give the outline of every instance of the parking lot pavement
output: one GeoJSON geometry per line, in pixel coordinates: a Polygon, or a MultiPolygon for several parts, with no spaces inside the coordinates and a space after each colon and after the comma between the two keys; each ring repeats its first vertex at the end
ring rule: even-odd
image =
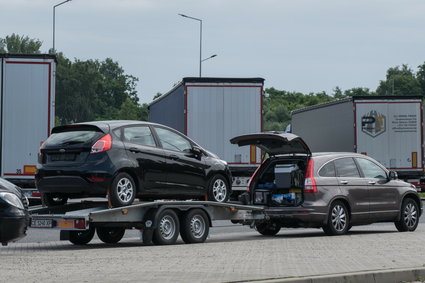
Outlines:
{"type": "Polygon", "coordinates": [[[54,241],[38,243],[11,243],[8,247],[0,247],[0,265],[2,282],[56,282],[60,281],[73,282],[222,282],[261,280],[278,282],[286,278],[292,279],[319,275],[334,276],[343,273],[385,271],[399,269],[412,269],[423,268],[425,264],[425,227],[419,226],[417,231],[412,233],[397,233],[393,224],[377,224],[360,227],[354,227],[348,235],[335,237],[325,236],[321,230],[311,229],[296,229],[282,230],[276,237],[264,237],[253,231],[222,233],[214,234],[206,243],[187,245],[182,243],[171,246],[143,246],[138,238],[128,238],[116,245],[106,245],[96,240],[86,246],[75,246],[67,242],[54,241]]]}

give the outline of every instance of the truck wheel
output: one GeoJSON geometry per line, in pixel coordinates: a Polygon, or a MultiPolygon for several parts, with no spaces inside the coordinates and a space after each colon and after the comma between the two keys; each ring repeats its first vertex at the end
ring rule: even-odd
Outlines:
{"type": "Polygon", "coordinates": [[[180,232],[181,237],[185,243],[204,243],[209,233],[209,220],[206,214],[203,210],[199,209],[192,209],[183,215],[181,227],[180,232]]]}
{"type": "Polygon", "coordinates": [[[261,234],[267,236],[273,236],[277,234],[280,231],[281,227],[278,223],[274,222],[264,222],[260,223],[257,223],[255,226],[256,230],[261,234]]]}
{"type": "Polygon", "coordinates": [[[105,243],[110,244],[115,244],[119,242],[123,237],[125,233],[125,229],[124,228],[114,227],[113,228],[109,227],[96,227],[96,232],[100,240],[105,243]]]}
{"type": "Polygon", "coordinates": [[[412,199],[411,198],[407,198],[403,200],[403,201],[400,213],[400,220],[395,222],[395,225],[398,231],[403,232],[416,230],[417,226],[418,226],[419,212],[418,206],[416,202],[412,199]]]}
{"type": "Polygon", "coordinates": [[[178,237],[180,228],[179,221],[178,217],[174,211],[170,209],[165,209],[167,210],[162,211],[157,219],[158,219],[157,226],[154,230],[152,238],[153,243],[160,245],[170,245],[175,243],[178,237]]]}
{"type": "Polygon", "coordinates": [[[69,241],[74,244],[77,245],[84,245],[90,242],[93,238],[95,233],[95,229],[93,228],[89,228],[88,230],[80,231],[70,231],[69,236],[69,241]]]}
{"type": "Polygon", "coordinates": [[[111,186],[110,195],[109,195],[111,202],[112,206],[117,207],[126,206],[132,204],[135,198],[136,192],[136,187],[132,177],[128,173],[120,172],[113,180],[111,186]]]}
{"type": "Polygon", "coordinates": [[[49,207],[63,205],[67,203],[68,199],[67,197],[59,196],[53,195],[55,194],[45,193],[41,193],[41,201],[43,206],[45,206],[49,207]]]}
{"type": "Polygon", "coordinates": [[[230,187],[228,183],[225,178],[221,175],[216,175],[211,179],[208,190],[208,200],[222,203],[227,202],[230,196],[230,187]]]}
{"type": "Polygon", "coordinates": [[[339,201],[336,201],[331,204],[328,217],[327,224],[323,228],[324,232],[328,235],[332,236],[333,235],[342,235],[347,233],[350,227],[349,220],[349,215],[348,210],[343,202],[339,201]]]}

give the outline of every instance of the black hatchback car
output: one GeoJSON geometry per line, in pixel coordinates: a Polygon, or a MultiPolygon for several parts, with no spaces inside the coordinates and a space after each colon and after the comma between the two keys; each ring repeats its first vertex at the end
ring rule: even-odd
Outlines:
{"type": "Polygon", "coordinates": [[[0,243],[6,246],[8,242],[15,241],[25,236],[28,224],[29,224],[28,201],[22,192],[20,188],[6,180],[0,178],[0,243]]]}
{"type": "Polygon", "coordinates": [[[422,212],[422,204],[414,186],[410,184],[397,179],[396,172],[388,170],[375,160],[367,156],[355,153],[311,153],[306,143],[296,135],[284,133],[260,133],[234,137],[231,142],[240,146],[255,145],[260,148],[269,155],[251,178],[248,191],[240,197],[244,203],[265,206],[269,218],[265,221],[257,221],[256,228],[263,235],[274,235],[283,227],[307,227],[322,228],[328,235],[338,235],[346,233],[352,226],[381,222],[394,222],[396,227],[400,231],[414,231],[419,223],[419,218],[422,212]]]}
{"type": "Polygon", "coordinates": [[[231,176],[227,163],[198,145],[187,137],[174,129],[158,124],[136,121],[98,121],[61,126],[53,128],[51,136],[41,146],[36,177],[36,185],[41,194],[43,203],[48,206],[66,203],[68,198],[94,197],[103,197],[108,195],[113,206],[121,206],[130,205],[136,197],[145,200],[168,198],[179,199],[200,198],[218,202],[226,202],[231,194],[231,176]]]}

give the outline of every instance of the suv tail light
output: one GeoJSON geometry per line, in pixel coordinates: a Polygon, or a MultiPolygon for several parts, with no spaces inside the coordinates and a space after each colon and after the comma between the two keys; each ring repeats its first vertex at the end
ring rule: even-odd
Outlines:
{"type": "Polygon", "coordinates": [[[91,154],[94,154],[102,152],[109,150],[112,146],[112,138],[110,134],[107,134],[101,138],[92,146],[91,150],[91,154]]]}
{"type": "Polygon", "coordinates": [[[306,175],[305,180],[304,189],[304,193],[317,193],[317,187],[316,182],[314,178],[314,162],[312,158],[310,158],[307,165],[306,175]]]}

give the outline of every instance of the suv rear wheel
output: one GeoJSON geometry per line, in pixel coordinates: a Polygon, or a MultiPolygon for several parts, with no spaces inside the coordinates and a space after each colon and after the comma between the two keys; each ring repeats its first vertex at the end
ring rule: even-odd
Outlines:
{"type": "Polygon", "coordinates": [[[339,201],[335,201],[331,204],[330,208],[327,223],[323,228],[324,232],[328,235],[342,235],[347,233],[350,227],[349,220],[349,215],[348,210],[346,206],[343,202],[339,201]]]}
{"type": "Polygon", "coordinates": [[[109,196],[111,201],[112,206],[117,207],[131,205],[135,199],[136,191],[136,187],[133,179],[128,173],[121,172],[114,178],[112,182],[109,196]]]}

